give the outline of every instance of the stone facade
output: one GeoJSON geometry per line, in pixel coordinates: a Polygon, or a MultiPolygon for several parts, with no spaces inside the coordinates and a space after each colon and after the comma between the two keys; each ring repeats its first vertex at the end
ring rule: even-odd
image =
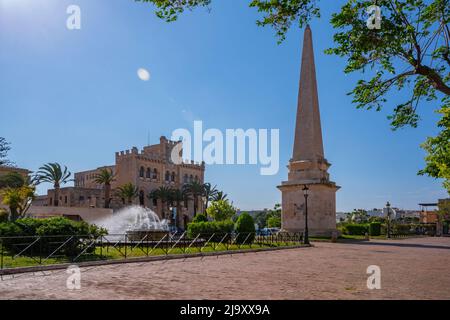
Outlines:
{"type": "MultiPolygon", "coordinates": [[[[111,208],[116,210],[125,206],[124,200],[115,196],[114,189],[127,183],[131,183],[139,189],[139,196],[132,203],[153,209],[161,218],[168,218],[162,216],[163,212],[161,200],[153,201],[148,198],[148,194],[153,190],[163,186],[179,189],[185,184],[195,180],[204,184],[204,177],[205,167],[204,163],[196,163],[192,162],[176,164],[171,161],[171,154],[174,147],[181,142],[170,141],[166,137],[162,136],[159,144],[147,146],[140,151],[135,146],[130,150],[116,152],[114,165],[101,167],[96,169],[75,173],[75,187],[61,188],[60,193],[60,202],[62,206],[73,207],[84,207],[99,208],[103,207],[105,201],[103,187],[95,182],[95,176],[103,167],[112,170],[115,175],[115,180],[112,185],[112,197],[111,208]]],[[[179,217],[181,227],[191,220],[194,214],[194,207],[193,200],[186,202],[179,217]]],[[[48,190],[47,200],[49,205],[54,196],[54,190],[48,190]]],[[[203,208],[203,204],[200,198],[198,208],[203,208]]]]}
{"type": "Polygon", "coordinates": [[[328,170],[330,163],[325,159],[324,155],[318,97],[311,28],[307,26],[305,30],[299,90],[293,155],[289,162],[288,181],[284,181],[278,188],[282,191],[282,229],[289,232],[303,232],[305,227],[305,199],[303,191],[304,185],[309,188],[308,202],[307,206],[308,212],[308,227],[310,235],[330,235],[336,231],[336,204],[335,193],[339,188],[334,182],[330,181],[328,170]]]}

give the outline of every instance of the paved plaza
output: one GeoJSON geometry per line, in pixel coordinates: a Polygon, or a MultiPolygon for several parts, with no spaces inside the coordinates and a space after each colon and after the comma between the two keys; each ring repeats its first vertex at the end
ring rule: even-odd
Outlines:
{"type": "Polygon", "coordinates": [[[35,274],[21,274],[13,276],[4,276],[0,284],[0,299],[7,299],[450,299],[450,238],[416,238],[401,240],[383,240],[355,243],[314,243],[314,247],[266,252],[226,255],[225,256],[141,263],[135,263],[81,268],[81,289],[72,291],[67,289],[66,280],[68,276],[64,270],[35,274]],[[366,285],[368,276],[365,271],[369,265],[378,265],[381,269],[381,290],[369,290],[366,285]]]}

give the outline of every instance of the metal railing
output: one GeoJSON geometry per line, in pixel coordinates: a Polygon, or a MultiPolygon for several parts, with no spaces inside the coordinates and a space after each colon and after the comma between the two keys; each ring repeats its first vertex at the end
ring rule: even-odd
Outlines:
{"type": "Polygon", "coordinates": [[[95,237],[82,235],[0,237],[0,270],[17,267],[26,267],[40,265],[116,259],[128,259],[153,256],[166,256],[180,254],[188,254],[224,251],[230,251],[261,248],[299,246],[303,244],[303,235],[299,233],[280,233],[262,236],[255,233],[226,233],[198,234],[190,237],[185,233],[179,234],[161,234],[157,235],[149,233],[139,238],[130,234],[112,234],[95,237]]]}

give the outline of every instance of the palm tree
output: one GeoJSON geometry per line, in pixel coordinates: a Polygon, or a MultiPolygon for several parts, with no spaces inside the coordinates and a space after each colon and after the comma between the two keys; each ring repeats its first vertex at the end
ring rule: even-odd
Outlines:
{"type": "Polygon", "coordinates": [[[177,219],[175,222],[177,227],[178,227],[180,222],[179,219],[183,216],[181,215],[182,211],[181,207],[182,207],[181,203],[185,201],[189,201],[190,199],[190,197],[186,190],[174,189],[172,193],[172,199],[176,206],[177,214],[177,219]]]}
{"type": "Polygon", "coordinates": [[[205,203],[205,209],[207,208],[210,201],[213,201],[218,192],[215,185],[213,188],[212,185],[210,183],[206,183],[203,185],[204,189],[205,203]]]}
{"type": "Polygon", "coordinates": [[[94,180],[97,183],[104,186],[104,191],[105,201],[104,205],[105,209],[110,207],[111,197],[111,185],[114,180],[115,180],[115,176],[112,170],[106,168],[102,168],[99,173],[95,175],[94,180]]]}
{"type": "Polygon", "coordinates": [[[133,201],[138,195],[138,188],[131,183],[127,183],[117,188],[116,193],[116,195],[122,199],[123,199],[123,204],[133,205],[133,201]]]}
{"type": "Polygon", "coordinates": [[[35,179],[38,184],[44,182],[53,183],[54,190],[54,206],[59,206],[59,198],[60,186],[69,182],[73,180],[70,179],[71,173],[65,165],[63,170],[61,165],[57,163],[49,163],[39,168],[39,169],[36,175],[35,179]]]}
{"type": "Polygon", "coordinates": [[[162,206],[162,217],[164,218],[166,217],[165,210],[168,209],[168,205],[173,201],[174,197],[173,198],[174,189],[171,188],[166,186],[162,186],[158,188],[153,190],[152,190],[148,196],[148,198],[153,199],[157,199],[161,200],[162,206]]]}
{"type": "Polygon", "coordinates": [[[203,196],[205,192],[205,189],[203,184],[198,182],[199,181],[193,181],[189,183],[185,185],[184,184],[183,190],[194,198],[194,217],[197,213],[198,209],[198,203],[199,197],[203,196]]]}
{"type": "Polygon", "coordinates": [[[213,201],[227,200],[227,194],[226,194],[222,191],[218,191],[214,197],[213,201]]]}

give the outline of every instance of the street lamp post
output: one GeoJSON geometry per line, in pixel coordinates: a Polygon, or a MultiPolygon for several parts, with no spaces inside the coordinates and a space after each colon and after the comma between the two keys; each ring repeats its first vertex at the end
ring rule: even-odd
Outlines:
{"type": "Polygon", "coordinates": [[[308,204],[307,199],[308,201],[308,195],[309,189],[307,185],[304,185],[303,190],[304,197],[305,199],[305,223],[304,240],[304,244],[310,244],[309,240],[308,221],[308,204]]]}
{"type": "Polygon", "coordinates": [[[390,205],[389,200],[386,204],[387,216],[387,238],[391,238],[390,221],[390,205]]]}

